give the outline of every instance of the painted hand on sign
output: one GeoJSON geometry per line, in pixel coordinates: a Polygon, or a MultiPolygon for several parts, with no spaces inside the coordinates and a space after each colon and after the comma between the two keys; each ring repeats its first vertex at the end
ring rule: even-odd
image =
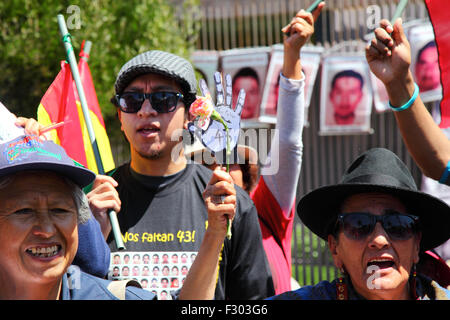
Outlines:
{"type": "Polygon", "coordinates": [[[203,96],[198,98],[191,106],[190,112],[194,115],[198,117],[196,122],[188,124],[189,130],[195,134],[210,151],[217,152],[224,150],[227,146],[226,126],[228,129],[230,141],[229,150],[232,150],[236,145],[238,140],[240,128],[240,118],[245,99],[245,91],[241,88],[235,108],[232,108],[232,79],[228,73],[225,77],[225,92],[223,86],[221,72],[216,72],[214,76],[216,91],[216,105],[215,108],[211,96],[205,81],[202,78],[199,82],[200,89],[203,96]]]}
{"type": "MultiPolygon", "coordinates": [[[[196,117],[196,124],[190,123],[188,126],[189,130],[199,137],[203,144],[211,151],[216,152],[226,149],[226,171],[229,172],[229,158],[231,151],[236,145],[238,140],[240,128],[240,118],[245,99],[245,92],[242,88],[239,93],[235,109],[232,108],[232,79],[228,73],[225,77],[225,95],[222,82],[222,78],[220,72],[215,72],[214,79],[216,87],[217,97],[216,102],[218,107],[214,107],[210,93],[205,82],[202,78],[199,83],[200,89],[203,96],[196,99],[191,105],[189,110],[192,115],[196,117]]],[[[231,240],[231,220],[228,218],[227,227],[227,238],[231,240]]]]}

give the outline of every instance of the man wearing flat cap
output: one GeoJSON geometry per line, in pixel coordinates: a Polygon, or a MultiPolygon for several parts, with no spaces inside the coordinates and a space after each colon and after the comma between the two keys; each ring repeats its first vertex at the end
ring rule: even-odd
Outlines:
{"type": "Polygon", "coordinates": [[[272,299],[351,300],[365,299],[372,300],[450,299],[450,291],[444,288],[435,281],[416,271],[416,266],[419,262],[420,254],[435,247],[450,238],[450,207],[442,201],[430,195],[418,191],[415,183],[407,167],[394,153],[382,148],[374,148],[360,155],[349,167],[344,174],[340,183],[319,188],[304,196],[298,204],[297,211],[303,223],[318,236],[327,241],[336,267],[340,269],[342,277],[331,282],[323,281],[314,286],[308,286],[273,297],[272,299]]]}
{"type": "MultiPolygon", "coordinates": [[[[115,96],[112,100],[116,106],[122,130],[130,145],[131,161],[119,167],[107,177],[97,180],[88,196],[91,208],[101,222],[103,232],[113,252],[117,250],[106,215],[107,209],[111,208],[118,212],[118,218],[127,251],[151,255],[155,253],[186,254],[190,256],[198,252],[208,224],[207,210],[203,198],[209,195],[205,188],[209,181],[218,180],[218,174],[198,164],[188,163],[184,157],[178,133],[187,127],[190,105],[196,98],[197,86],[193,67],[187,60],[167,52],[154,50],[140,54],[124,64],[118,74],[115,85],[115,96]]],[[[220,196],[215,195],[224,211],[236,204],[236,213],[232,226],[232,238],[225,240],[221,253],[215,299],[260,299],[274,294],[270,271],[264,251],[255,207],[246,192],[236,186],[235,196],[230,189],[220,196]]]]}

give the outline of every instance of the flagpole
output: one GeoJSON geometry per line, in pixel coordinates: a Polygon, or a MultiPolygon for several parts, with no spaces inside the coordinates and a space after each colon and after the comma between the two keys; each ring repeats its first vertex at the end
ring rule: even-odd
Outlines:
{"type": "MultiPolygon", "coordinates": [[[[68,60],[76,86],[82,109],[90,141],[92,145],[93,151],[99,174],[105,174],[97,142],[89,113],[88,106],[81,80],[79,73],[76,59],[64,17],[62,14],[58,14],[57,17],[59,27],[62,37],[68,60]]],[[[121,234],[116,212],[112,210],[108,213],[109,216],[113,233],[118,250],[122,250],[125,249],[121,234]]]]}
{"type": "Polygon", "coordinates": [[[87,57],[90,53],[91,48],[92,46],[92,42],[88,40],[86,40],[84,44],[83,51],[87,56],[80,57],[82,58],[80,59],[84,59],[87,63],[89,58],[87,57]]]}

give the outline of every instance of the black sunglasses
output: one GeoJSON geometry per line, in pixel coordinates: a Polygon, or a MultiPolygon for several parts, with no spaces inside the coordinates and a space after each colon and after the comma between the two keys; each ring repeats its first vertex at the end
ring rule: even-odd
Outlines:
{"type": "Polygon", "coordinates": [[[352,212],[354,213],[339,214],[336,224],[335,233],[336,235],[338,228],[342,228],[345,235],[349,238],[355,240],[363,240],[373,232],[377,222],[381,222],[384,229],[392,240],[406,240],[412,237],[419,230],[419,218],[413,215],[397,214],[374,215],[372,214],[360,212],[352,212]]]}
{"type": "Polygon", "coordinates": [[[178,102],[184,98],[181,93],[171,92],[162,92],[147,93],[131,92],[125,92],[120,95],[116,95],[116,100],[121,111],[128,113],[137,113],[141,108],[145,100],[148,99],[153,109],[160,113],[167,113],[172,112],[177,108],[178,102]]]}

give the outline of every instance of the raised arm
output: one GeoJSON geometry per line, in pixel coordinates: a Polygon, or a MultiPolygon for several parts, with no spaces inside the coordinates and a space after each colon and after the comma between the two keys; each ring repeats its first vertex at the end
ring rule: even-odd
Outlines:
{"type": "Polygon", "coordinates": [[[210,181],[203,193],[203,197],[208,211],[208,227],[206,231],[196,258],[193,263],[185,280],[179,296],[179,300],[212,300],[214,296],[218,273],[219,258],[227,231],[227,218],[233,219],[235,213],[236,203],[236,192],[232,178],[223,168],[218,167],[214,170],[210,181]]]}
{"type": "Polygon", "coordinates": [[[272,147],[269,157],[272,161],[279,161],[278,172],[272,173],[269,169],[267,175],[263,166],[262,171],[262,176],[267,186],[277,200],[283,212],[287,215],[293,213],[291,209],[294,204],[295,197],[301,166],[303,150],[302,135],[305,111],[304,84],[304,78],[300,56],[300,50],[314,32],[314,24],[325,4],[323,1],[312,14],[303,10],[299,11],[289,24],[281,30],[290,36],[284,36],[284,56],[282,72],[280,79],[276,130],[278,130],[278,141],[276,148],[272,147]]]}
{"type": "MultiPolygon", "coordinates": [[[[375,37],[366,48],[366,58],[372,71],[385,85],[389,98],[390,103],[393,107],[400,108],[411,102],[410,107],[400,111],[393,111],[404,141],[411,155],[424,174],[436,180],[440,180],[450,159],[450,141],[434,121],[432,117],[424,105],[419,95],[414,99],[414,92],[416,88],[410,68],[411,58],[410,45],[403,30],[401,17],[395,21],[393,27],[388,20],[382,20],[379,27],[374,31],[375,37]]],[[[441,181],[448,184],[448,181],[441,181]]]]}

